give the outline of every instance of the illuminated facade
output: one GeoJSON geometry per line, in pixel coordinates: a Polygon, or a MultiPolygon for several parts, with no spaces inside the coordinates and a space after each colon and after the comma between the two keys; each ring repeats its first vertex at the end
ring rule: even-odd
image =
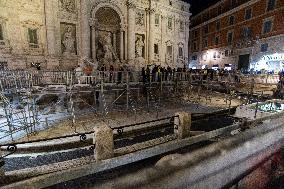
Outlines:
{"type": "Polygon", "coordinates": [[[1,67],[6,66],[13,68],[23,69],[35,64],[40,64],[42,68],[53,69],[70,69],[75,67],[82,62],[86,60],[95,64],[104,64],[108,66],[112,65],[117,68],[120,65],[128,65],[131,69],[140,68],[149,64],[157,64],[165,66],[179,67],[183,67],[188,59],[189,24],[190,14],[189,9],[191,5],[179,0],[0,0],[0,59],[1,67]]]}
{"type": "Polygon", "coordinates": [[[242,70],[248,70],[252,68],[256,70],[265,69],[277,71],[282,70],[283,59],[279,58],[273,60],[273,57],[280,55],[284,53],[284,0],[223,0],[208,8],[192,18],[192,22],[190,38],[190,67],[200,67],[207,65],[209,68],[218,65],[220,69],[230,65],[234,68],[242,70]]]}

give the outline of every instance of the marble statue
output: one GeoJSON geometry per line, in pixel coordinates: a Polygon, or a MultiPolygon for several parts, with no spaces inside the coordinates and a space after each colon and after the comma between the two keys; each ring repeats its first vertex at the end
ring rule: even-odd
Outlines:
{"type": "Polygon", "coordinates": [[[66,29],[65,34],[64,32],[62,43],[64,47],[64,53],[67,54],[75,54],[75,40],[72,34],[72,26],[67,26],[66,29]]]}
{"type": "Polygon", "coordinates": [[[117,55],[113,47],[111,37],[111,33],[109,32],[102,36],[103,51],[104,55],[103,56],[103,60],[105,64],[110,64],[115,63],[118,58],[117,59],[117,55]]]}
{"type": "Polygon", "coordinates": [[[142,36],[137,36],[136,47],[136,58],[143,57],[143,51],[145,44],[144,44],[142,36]]]}

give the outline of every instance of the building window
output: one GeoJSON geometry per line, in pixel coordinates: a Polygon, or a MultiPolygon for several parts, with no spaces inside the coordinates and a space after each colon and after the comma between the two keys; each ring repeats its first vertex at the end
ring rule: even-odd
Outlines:
{"type": "Polygon", "coordinates": [[[154,44],[154,54],[159,54],[159,48],[158,44],[154,44]]]}
{"type": "Polygon", "coordinates": [[[252,18],[252,9],[250,8],[248,9],[246,9],[245,14],[245,20],[248,20],[252,18]]]}
{"type": "Polygon", "coordinates": [[[28,28],[28,38],[29,46],[32,48],[36,48],[40,47],[38,45],[38,40],[37,29],[34,29],[28,28]]]}
{"type": "Polygon", "coordinates": [[[192,60],[197,60],[197,55],[193,55],[192,58],[192,60]]]}
{"type": "Polygon", "coordinates": [[[0,40],[4,40],[3,29],[3,27],[1,23],[0,25],[0,40]]]}
{"type": "Polygon", "coordinates": [[[194,38],[197,38],[198,34],[197,30],[195,30],[194,33],[194,38]]]}
{"type": "Polygon", "coordinates": [[[244,27],[242,30],[242,34],[241,34],[243,38],[248,38],[252,37],[252,31],[250,27],[244,27]]]}
{"type": "Polygon", "coordinates": [[[216,30],[219,31],[220,29],[220,21],[217,21],[216,24],[216,30]]]}
{"type": "Polygon", "coordinates": [[[231,0],[231,7],[233,8],[237,6],[237,0],[231,0]]]}
{"type": "Polygon", "coordinates": [[[217,52],[214,52],[213,54],[213,58],[216,59],[217,57],[217,52]]]}
{"type": "Polygon", "coordinates": [[[216,36],[214,41],[215,45],[219,45],[219,36],[216,36]]]}
{"type": "Polygon", "coordinates": [[[208,20],[209,20],[209,16],[210,18],[209,13],[208,11],[205,15],[205,19],[208,20]]]}
{"type": "Polygon", "coordinates": [[[229,50],[225,50],[225,56],[228,57],[229,55],[229,50]]]}
{"type": "Polygon", "coordinates": [[[234,25],[235,21],[235,17],[234,16],[230,16],[229,19],[229,25],[234,25]]]}
{"type": "Polygon", "coordinates": [[[179,47],[178,51],[179,57],[183,57],[183,48],[181,47],[179,47]]]}
{"type": "Polygon", "coordinates": [[[276,1],[277,0],[268,0],[267,9],[267,11],[271,11],[275,9],[276,1]]]}
{"type": "Polygon", "coordinates": [[[168,29],[172,30],[173,29],[172,26],[173,28],[172,23],[172,18],[168,18],[168,29]]]}
{"type": "Polygon", "coordinates": [[[170,6],[172,6],[172,1],[170,0],[169,3],[170,6]]]}
{"type": "Polygon", "coordinates": [[[272,28],[272,21],[270,20],[268,20],[264,22],[263,25],[263,34],[265,34],[271,32],[272,28]]]}
{"type": "Polygon", "coordinates": [[[208,46],[208,40],[209,39],[205,38],[203,40],[203,48],[207,48],[208,46]]]}
{"type": "Polygon", "coordinates": [[[266,43],[265,43],[261,45],[261,52],[267,52],[268,48],[268,44],[266,43]]]}
{"type": "Polygon", "coordinates": [[[227,41],[229,45],[232,45],[233,39],[233,32],[228,32],[227,37],[227,41]]]}
{"type": "Polygon", "coordinates": [[[171,56],[172,56],[172,46],[167,46],[167,54],[171,56]]]}
{"type": "Polygon", "coordinates": [[[222,7],[220,5],[218,8],[218,15],[222,14],[222,7]]]}
{"type": "Polygon", "coordinates": [[[159,14],[155,14],[155,25],[158,26],[159,26],[160,20],[160,15],[159,14]]]}
{"type": "Polygon", "coordinates": [[[206,34],[209,32],[209,28],[207,24],[206,26],[204,26],[203,30],[205,35],[206,34]]]}
{"type": "Polygon", "coordinates": [[[197,42],[195,40],[193,43],[193,50],[197,50],[197,42]]]}

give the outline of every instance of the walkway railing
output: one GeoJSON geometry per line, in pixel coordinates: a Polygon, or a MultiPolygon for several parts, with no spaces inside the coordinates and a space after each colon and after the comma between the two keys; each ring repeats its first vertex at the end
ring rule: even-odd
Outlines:
{"type": "Polygon", "coordinates": [[[206,81],[206,80],[222,82],[241,82],[245,83],[250,82],[254,79],[254,83],[271,84],[277,84],[279,81],[279,75],[250,75],[234,74],[230,73],[224,74],[209,73],[204,76],[204,73],[184,72],[166,72],[168,71],[153,73],[146,73],[142,76],[142,72],[124,71],[107,71],[103,72],[99,71],[96,71],[89,75],[87,75],[83,72],[73,71],[24,71],[10,70],[0,71],[0,90],[3,91],[16,89],[18,90],[26,88],[30,88],[32,86],[57,85],[84,84],[89,85],[93,85],[99,82],[108,83],[113,83],[117,84],[129,82],[131,83],[136,82],[154,82],[185,81],[190,81],[194,82],[199,81],[206,81]]]}

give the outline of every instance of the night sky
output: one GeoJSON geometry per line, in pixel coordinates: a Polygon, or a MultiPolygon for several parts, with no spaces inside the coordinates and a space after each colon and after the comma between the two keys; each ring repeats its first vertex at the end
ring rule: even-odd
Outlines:
{"type": "Polygon", "coordinates": [[[195,15],[203,10],[219,1],[220,0],[182,0],[191,4],[191,12],[194,16],[195,15]]]}

